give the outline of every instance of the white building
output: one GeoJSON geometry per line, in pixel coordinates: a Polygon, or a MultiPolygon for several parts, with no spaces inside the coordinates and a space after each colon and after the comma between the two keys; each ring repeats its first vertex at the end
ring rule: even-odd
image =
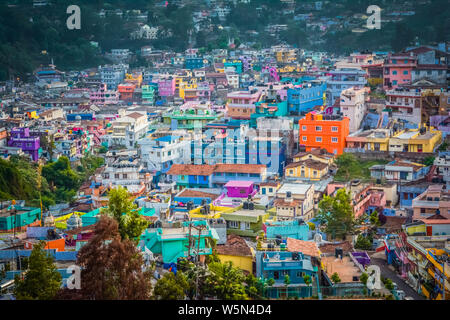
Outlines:
{"type": "Polygon", "coordinates": [[[174,135],[168,135],[157,138],[151,138],[149,137],[139,140],[139,145],[142,163],[149,171],[157,171],[164,173],[168,171],[172,164],[187,164],[191,163],[191,140],[185,137],[174,135]]]}
{"type": "Polygon", "coordinates": [[[133,149],[138,141],[140,139],[147,133],[148,127],[148,122],[146,113],[134,112],[129,112],[124,114],[119,118],[112,123],[113,133],[109,135],[104,136],[105,141],[107,141],[109,146],[123,146],[129,149],[133,149]]]}
{"type": "Polygon", "coordinates": [[[354,87],[345,90],[341,92],[340,99],[340,109],[344,116],[350,118],[349,127],[350,133],[356,132],[360,127],[362,121],[364,117],[366,110],[365,100],[368,94],[368,88],[363,87],[363,88],[354,87]]]}

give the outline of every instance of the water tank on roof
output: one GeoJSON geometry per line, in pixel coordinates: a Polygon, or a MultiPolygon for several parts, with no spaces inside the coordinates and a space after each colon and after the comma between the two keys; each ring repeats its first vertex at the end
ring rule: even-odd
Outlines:
{"type": "Polygon", "coordinates": [[[246,200],[243,204],[243,209],[249,209],[249,204],[246,200]]]}

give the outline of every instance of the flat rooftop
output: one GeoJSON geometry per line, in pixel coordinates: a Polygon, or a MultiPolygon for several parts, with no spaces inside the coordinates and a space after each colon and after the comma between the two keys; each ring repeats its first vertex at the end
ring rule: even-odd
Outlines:
{"type": "Polygon", "coordinates": [[[333,255],[334,256],[328,256],[322,257],[322,261],[325,267],[327,274],[329,278],[336,272],[341,280],[342,283],[350,282],[354,282],[353,279],[354,276],[360,277],[362,273],[359,269],[353,262],[349,256],[344,256],[343,259],[337,258],[333,255]]]}

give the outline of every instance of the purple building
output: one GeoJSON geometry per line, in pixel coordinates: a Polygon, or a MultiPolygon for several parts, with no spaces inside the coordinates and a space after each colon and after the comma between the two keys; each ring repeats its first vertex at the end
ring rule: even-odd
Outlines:
{"type": "Polygon", "coordinates": [[[225,187],[227,191],[227,196],[229,197],[246,198],[250,195],[252,196],[254,195],[256,190],[254,188],[254,182],[250,181],[236,181],[232,180],[225,184],[225,187]]]}
{"type": "Polygon", "coordinates": [[[171,77],[170,77],[166,79],[162,79],[158,80],[158,91],[160,96],[163,97],[173,96],[175,93],[175,78],[171,77]]]}
{"type": "Polygon", "coordinates": [[[10,133],[10,137],[8,141],[8,147],[16,147],[21,148],[23,152],[29,154],[33,161],[37,161],[39,157],[40,138],[35,136],[30,135],[29,128],[13,128],[10,133]]]}

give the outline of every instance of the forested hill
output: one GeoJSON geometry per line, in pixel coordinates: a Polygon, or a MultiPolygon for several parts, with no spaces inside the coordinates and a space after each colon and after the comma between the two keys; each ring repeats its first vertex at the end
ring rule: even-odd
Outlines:
{"type": "Polygon", "coordinates": [[[0,2],[0,81],[15,76],[24,77],[41,64],[48,64],[52,58],[59,69],[70,70],[97,66],[105,61],[100,54],[113,48],[128,48],[136,52],[142,45],[151,45],[157,49],[170,49],[180,52],[190,46],[203,47],[206,51],[215,48],[227,48],[228,39],[234,39],[235,44],[249,42],[255,49],[283,42],[307,49],[326,51],[339,54],[360,50],[399,50],[415,43],[430,44],[449,40],[450,20],[450,7],[447,0],[425,0],[417,1],[395,0],[346,0],[324,1],[321,10],[311,9],[315,0],[296,0],[292,6],[280,0],[252,0],[248,3],[228,0],[216,0],[216,5],[212,6],[205,0],[169,0],[166,7],[165,1],[147,0],[48,0],[51,5],[33,7],[33,0],[5,0],[0,2]],[[382,10],[382,19],[392,19],[397,13],[414,12],[414,14],[398,17],[399,21],[383,22],[380,30],[372,30],[361,33],[353,33],[351,28],[364,26],[366,20],[357,16],[366,14],[368,5],[378,5],[382,10]],[[127,12],[135,9],[147,13],[147,24],[159,28],[158,40],[130,40],[130,32],[136,29],[138,22],[130,19],[127,12]],[[81,7],[81,30],[70,30],[66,27],[67,7],[73,3],[81,7]],[[207,12],[210,18],[205,25],[201,24],[194,27],[194,12],[207,12]],[[275,36],[266,30],[267,25],[286,24],[288,29],[275,36]],[[230,7],[230,12],[223,21],[213,14],[217,7],[230,7]],[[324,31],[310,25],[316,23],[335,23],[324,31]],[[101,10],[111,13],[121,9],[124,15],[110,14],[100,17],[101,10]],[[308,23],[297,17],[312,14],[308,23]],[[99,43],[99,47],[94,46],[91,42],[99,43]]]}

